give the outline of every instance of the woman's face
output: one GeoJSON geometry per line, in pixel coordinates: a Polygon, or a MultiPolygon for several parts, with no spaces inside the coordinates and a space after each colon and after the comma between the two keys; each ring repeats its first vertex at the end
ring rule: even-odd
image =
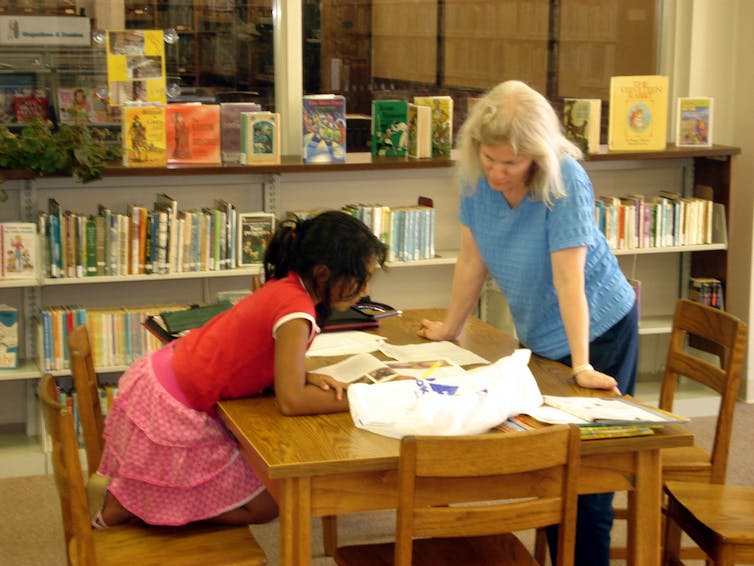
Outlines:
{"type": "Polygon", "coordinates": [[[479,157],[483,172],[491,188],[502,193],[511,206],[515,206],[528,192],[527,182],[534,162],[532,158],[515,153],[509,144],[487,145],[481,144],[479,150],[479,157]]]}
{"type": "Polygon", "coordinates": [[[366,283],[359,289],[354,289],[354,282],[346,279],[342,279],[333,284],[331,291],[331,306],[334,311],[344,311],[358,303],[362,297],[369,295],[369,282],[377,266],[376,258],[373,257],[365,263],[368,274],[366,283]]]}

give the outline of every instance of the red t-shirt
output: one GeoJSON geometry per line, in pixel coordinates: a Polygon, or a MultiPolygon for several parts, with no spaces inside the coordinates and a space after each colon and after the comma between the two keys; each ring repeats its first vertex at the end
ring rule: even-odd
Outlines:
{"type": "Polygon", "coordinates": [[[312,327],[309,345],[319,330],[315,322],[315,308],[298,275],[293,272],[283,279],[269,281],[258,290],[240,301],[230,309],[219,314],[204,325],[176,341],[172,363],[177,382],[194,409],[215,413],[214,405],[220,400],[251,396],[259,393],[274,384],[274,360],[275,334],[280,325],[294,318],[305,318],[311,321],[312,327]]]}

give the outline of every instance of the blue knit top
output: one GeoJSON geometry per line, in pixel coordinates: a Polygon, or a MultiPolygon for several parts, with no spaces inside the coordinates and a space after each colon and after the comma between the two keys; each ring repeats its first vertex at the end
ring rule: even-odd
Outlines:
{"type": "Polygon", "coordinates": [[[629,312],[635,300],[635,294],[621,270],[615,257],[594,221],[594,195],[590,179],[581,165],[574,159],[566,156],[561,165],[567,195],[554,200],[551,208],[527,195],[515,208],[511,208],[501,193],[492,189],[485,178],[481,177],[473,193],[462,195],[459,217],[461,222],[471,230],[486,266],[498,284],[510,306],[519,340],[523,346],[548,359],[562,359],[570,352],[554,286],[550,253],[564,248],[586,246],[585,282],[590,322],[590,341],[602,335],[629,312]]]}

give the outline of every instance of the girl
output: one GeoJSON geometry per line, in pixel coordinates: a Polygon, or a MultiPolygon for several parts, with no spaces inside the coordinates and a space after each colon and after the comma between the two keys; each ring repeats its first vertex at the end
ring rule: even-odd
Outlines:
{"type": "Polygon", "coordinates": [[[306,374],[305,353],[331,310],[345,310],[369,293],[368,283],[375,269],[385,261],[386,248],[361,221],[340,211],[326,211],[306,221],[286,221],[279,226],[265,253],[264,264],[267,283],[231,308],[185,336],[134,362],[119,381],[119,392],[107,418],[104,451],[99,472],[111,478],[103,507],[92,522],[98,529],[137,518],[151,524],[178,525],[200,520],[229,524],[263,523],[277,517],[277,505],[239,454],[235,441],[216,415],[215,404],[220,400],[255,395],[274,385],[279,410],[288,416],[348,410],[342,384],[324,375],[306,374]]]}

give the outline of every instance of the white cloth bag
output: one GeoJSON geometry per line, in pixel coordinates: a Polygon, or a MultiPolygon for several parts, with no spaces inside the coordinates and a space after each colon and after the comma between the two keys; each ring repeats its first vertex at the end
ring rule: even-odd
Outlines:
{"type": "Polygon", "coordinates": [[[465,435],[485,432],[503,422],[510,416],[525,412],[542,404],[542,396],[535,379],[528,366],[531,354],[530,350],[520,349],[494,363],[462,374],[433,379],[400,380],[374,384],[354,383],[347,389],[351,415],[356,427],[389,437],[400,438],[406,435],[465,435]]]}

